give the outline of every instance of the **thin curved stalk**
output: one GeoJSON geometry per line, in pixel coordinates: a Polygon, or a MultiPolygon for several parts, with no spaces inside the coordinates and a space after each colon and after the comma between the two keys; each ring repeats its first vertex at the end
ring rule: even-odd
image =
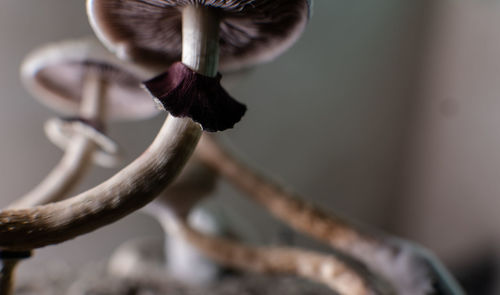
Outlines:
{"type": "Polygon", "coordinates": [[[169,231],[174,235],[179,233],[209,257],[222,264],[243,270],[264,274],[295,275],[320,283],[341,294],[356,295],[379,294],[387,294],[371,288],[366,282],[373,278],[366,269],[356,269],[333,256],[295,248],[279,247],[254,247],[232,240],[210,236],[202,233],[194,229],[181,219],[177,219],[170,227],[169,231]]]}
{"type": "Polygon", "coordinates": [[[190,156],[201,134],[201,127],[190,119],[177,118],[169,116],[166,120],[157,137],[148,149],[137,159],[106,181],[95,187],[71,199],[33,208],[0,211],[0,247],[12,249],[32,249],[63,242],[94,230],[111,223],[144,206],[151,201],[173,180],[190,156]]]}

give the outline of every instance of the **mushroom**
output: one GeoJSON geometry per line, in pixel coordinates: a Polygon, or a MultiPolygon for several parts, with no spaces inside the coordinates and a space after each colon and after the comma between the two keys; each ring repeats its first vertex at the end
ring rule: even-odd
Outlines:
{"type": "MultiPolygon", "coordinates": [[[[0,248],[19,250],[31,249],[62,242],[104,226],[144,206],[151,201],[174,179],[190,156],[202,133],[201,126],[188,118],[180,118],[169,115],[158,135],[149,148],[137,159],[105,182],[73,198],[47,205],[30,208],[0,211],[0,248]]],[[[207,40],[200,36],[195,41],[183,43],[183,57],[192,69],[204,75],[211,76],[216,75],[217,65],[212,58],[216,52],[206,52],[207,40]]]]}
{"type": "Polygon", "coordinates": [[[90,22],[99,39],[111,50],[123,58],[149,64],[168,63],[182,59],[182,63],[174,63],[167,72],[145,82],[145,86],[164,109],[177,116],[187,116],[198,122],[208,131],[218,131],[230,128],[241,119],[246,110],[245,106],[231,98],[220,85],[221,75],[216,73],[218,65],[223,70],[233,70],[269,60],[283,52],[296,40],[303,30],[309,15],[309,4],[307,0],[218,0],[211,1],[201,0],[152,0],[148,1],[132,0],[123,1],[111,0],[87,0],[87,9],[90,22]],[[195,49],[204,54],[202,56],[191,53],[195,49]],[[205,65],[202,69],[198,66],[200,59],[205,65]]]}
{"type": "MultiPolygon", "coordinates": [[[[190,116],[202,124],[205,129],[215,131],[230,127],[239,119],[237,104],[231,101],[216,84],[218,81],[207,79],[216,75],[215,65],[219,63],[222,71],[243,67],[253,63],[267,59],[289,45],[297,38],[307,19],[308,3],[304,0],[258,0],[238,1],[170,0],[146,1],[88,0],[87,5],[90,21],[97,35],[106,46],[124,58],[147,63],[178,60],[181,55],[179,46],[181,22],[183,46],[190,42],[204,40],[203,44],[196,43],[192,48],[196,47],[210,54],[205,55],[208,65],[201,74],[208,77],[202,77],[193,72],[191,64],[199,62],[199,57],[182,50],[182,64],[175,64],[165,73],[145,82],[145,86],[161,103],[164,108],[179,116],[190,116]],[[277,34],[279,42],[275,43],[271,36],[262,37],[261,33],[266,32],[265,28],[277,34]],[[201,113],[215,114],[208,117],[198,116],[203,105],[207,111],[201,113]],[[220,53],[225,52],[217,62],[217,46],[220,42],[220,53]],[[251,49],[258,49],[255,58],[249,58],[251,49]],[[235,116],[229,118],[216,114],[229,113],[235,116]],[[217,99],[209,101],[206,94],[211,94],[217,99]],[[278,48],[270,51],[269,55],[263,54],[267,49],[278,48]],[[244,46],[256,42],[257,46],[244,46]],[[185,95],[189,96],[191,100],[184,100],[185,95]],[[203,89],[192,89],[197,86],[203,89]],[[212,121],[215,117],[218,121],[212,121]],[[249,15],[251,20],[246,19],[249,15]]],[[[241,187],[293,225],[329,242],[341,249],[357,254],[354,245],[369,245],[369,249],[388,254],[389,262],[394,262],[399,258],[409,257],[404,252],[394,252],[394,247],[379,246],[378,239],[352,229],[349,224],[338,218],[331,218],[319,211],[289,198],[289,194],[251,172],[244,175],[232,175],[235,179],[239,179],[241,187]],[[270,195],[281,197],[271,199],[270,195]]],[[[214,165],[234,167],[233,163],[227,164],[223,162],[214,165]]],[[[410,260],[406,266],[413,267],[414,259],[410,260]]],[[[426,286],[425,280],[422,285],[425,290],[426,286]]]]}
{"type": "MultiPolygon", "coordinates": [[[[169,116],[152,145],[137,159],[108,180],[74,198],[47,205],[23,209],[5,210],[0,212],[0,247],[14,249],[31,249],[61,242],[93,230],[118,219],[150,202],[161,189],[165,188],[181,169],[197,143],[202,131],[201,126],[188,118],[169,116]]],[[[209,78],[216,76],[219,56],[217,37],[219,28],[215,11],[224,11],[216,6],[188,5],[183,9],[183,14],[190,17],[183,17],[184,42],[182,44],[182,62],[194,72],[209,78]]],[[[274,8],[276,11],[260,9],[256,12],[266,13],[262,17],[280,19],[294,13],[282,14],[280,8],[269,1],[264,1],[255,7],[274,8]]],[[[296,13],[307,15],[307,0],[294,0],[295,6],[303,8],[296,13]]],[[[97,1],[89,1],[89,12],[97,1]]],[[[234,9],[237,5],[232,5],[229,9],[234,9]]],[[[121,1],[114,4],[129,3],[121,1]]],[[[111,4],[103,7],[113,8],[111,4]]],[[[244,7],[249,6],[243,0],[244,7]]]]}
{"type": "MultiPolygon", "coordinates": [[[[182,19],[183,37],[182,47],[182,64],[175,64],[165,73],[145,83],[150,90],[174,116],[169,116],[156,139],[143,155],[108,180],[93,188],[71,199],[32,208],[4,210],[0,212],[0,248],[19,250],[31,249],[65,241],[108,224],[134,211],[150,202],[161,189],[165,188],[181,169],[191,154],[198,141],[202,131],[199,125],[189,118],[199,121],[204,128],[211,131],[223,130],[232,126],[242,116],[246,109],[243,105],[231,98],[220,85],[221,76],[217,74],[219,54],[219,44],[220,18],[229,12],[234,16],[243,16],[247,15],[263,24],[267,22],[268,29],[277,32],[270,34],[278,38],[261,42],[257,41],[267,38],[258,34],[250,37],[244,42],[236,41],[234,48],[255,48],[266,47],[266,51],[276,56],[294,41],[302,29],[308,14],[308,4],[306,0],[292,0],[276,5],[277,2],[267,0],[258,2],[242,0],[229,3],[228,7],[219,6],[224,2],[213,2],[209,6],[205,1],[191,2],[182,9],[182,19]],[[266,44],[270,46],[247,46],[250,44],[266,44]],[[188,100],[175,100],[187,94],[188,100]]],[[[140,4],[150,3],[150,8],[160,8],[163,2],[130,1],[140,4]]],[[[244,57],[248,51],[243,50],[233,58],[244,57]]],[[[105,10],[113,7],[110,2],[103,6],[105,10]]],[[[242,28],[232,27],[228,31],[237,31],[242,28]]],[[[88,1],[89,8],[97,1],[88,1]]],[[[115,1],[114,5],[129,2],[115,1]]],[[[135,7],[134,12],[141,11],[140,7],[135,7]]],[[[249,21],[242,18],[244,24],[249,21]]],[[[223,54],[230,56],[229,51],[223,54]]]]}
{"type": "Polygon", "coordinates": [[[76,116],[80,115],[81,102],[85,94],[85,83],[90,83],[86,77],[96,76],[94,80],[99,80],[103,87],[100,91],[102,96],[106,97],[106,101],[102,101],[103,107],[100,115],[111,120],[137,120],[150,118],[159,112],[151,102],[149,97],[139,88],[141,80],[150,76],[155,71],[119,59],[104,48],[100,42],[93,36],[79,39],[58,42],[44,46],[30,54],[22,65],[21,76],[26,86],[42,103],[59,112],[68,116],[76,116]]]}
{"type": "Polygon", "coordinates": [[[303,201],[294,194],[286,190],[246,165],[226,149],[211,136],[204,135],[196,151],[196,157],[242,191],[250,198],[264,207],[274,215],[295,229],[319,240],[362,262],[372,271],[388,281],[394,288],[397,294],[450,294],[459,295],[464,294],[461,288],[439,260],[426,250],[415,244],[372,230],[362,229],[341,217],[326,213],[322,210],[303,201]]]}
{"type": "Polygon", "coordinates": [[[44,104],[67,117],[49,120],[45,126],[46,134],[56,145],[66,151],[61,161],[43,181],[29,193],[12,204],[9,208],[23,208],[56,201],[66,196],[68,192],[80,180],[92,157],[97,164],[107,167],[116,165],[118,161],[118,146],[103,133],[107,119],[124,120],[134,120],[148,118],[158,113],[147,94],[140,87],[140,81],[150,74],[146,70],[120,60],[106,50],[95,38],[90,37],[77,40],[65,41],[47,45],[35,51],[26,58],[21,69],[22,80],[30,92],[44,104]]]}

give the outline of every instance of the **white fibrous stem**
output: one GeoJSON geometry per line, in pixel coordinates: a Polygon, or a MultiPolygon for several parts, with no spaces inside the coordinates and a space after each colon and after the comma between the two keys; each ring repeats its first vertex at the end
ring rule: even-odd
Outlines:
{"type": "Polygon", "coordinates": [[[106,181],[95,187],[75,197],[55,203],[37,207],[14,210],[5,210],[0,212],[0,248],[7,248],[16,250],[37,248],[52,244],[60,243],[97,229],[113,222],[144,206],[155,198],[174,178],[180,171],[189,158],[201,135],[201,127],[190,119],[177,118],[169,116],[166,120],[157,137],[148,149],[137,159],[106,181]]]}
{"type": "Polygon", "coordinates": [[[188,5],[183,8],[182,15],[182,63],[200,74],[210,77],[215,77],[218,69],[219,51],[219,19],[214,9],[208,7],[192,5],[188,5]]]}
{"type": "MultiPolygon", "coordinates": [[[[90,166],[92,155],[96,148],[95,143],[89,138],[83,134],[75,134],[69,143],[61,160],[45,178],[45,179],[27,194],[14,202],[8,208],[13,209],[26,208],[45,204],[63,199],[77,185],[84,175],[86,171],[90,166]]],[[[105,123],[104,96],[105,89],[107,83],[101,78],[99,74],[93,71],[89,71],[85,78],[80,109],[80,117],[85,119],[90,122],[105,123]]]]}

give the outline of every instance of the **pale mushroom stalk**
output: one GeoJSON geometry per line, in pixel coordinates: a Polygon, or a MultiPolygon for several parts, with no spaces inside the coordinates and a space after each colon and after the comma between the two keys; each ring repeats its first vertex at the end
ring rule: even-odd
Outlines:
{"type": "Polygon", "coordinates": [[[210,77],[215,77],[217,74],[219,58],[219,20],[213,9],[205,6],[187,5],[182,9],[182,63],[200,74],[210,77]]]}
{"type": "Polygon", "coordinates": [[[453,278],[437,259],[427,252],[416,245],[380,234],[363,230],[342,218],[333,214],[329,214],[318,208],[301,200],[293,194],[246,165],[225,149],[210,136],[203,136],[196,151],[200,160],[211,167],[237,187],[244,191],[246,195],[293,228],[328,244],[334,248],[338,249],[362,262],[378,275],[387,280],[394,286],[397,292],[415,292],[406,294],[426,294],[432,290],[441,294],[464,294],[460,287],[453,278]]]}
{"type": "Polygon", "coordinates": [[[32,208],[17,209],[0,211],[0,248],[18,250],[33,249],[63,242],[94,230],[111,223],[142,207],[154,199],[175,177],[190,156],[201,134],[201,127],[189,119],[168,116],[157,137],[146,151],[137,159],[106,181],[70,199],[32,208]]]}
{"type": "Polygon", "coordinates": [[[199,232],[188,225],[186,221],[171,214],[168,228],[171,234],[183,235],[189,241],[209,257],[222,264],[243,270],[264,274],[293,275],[309,279],[327,286],[340,294],[351,295],[384,294],[394,294],[390,286],[374,277],[368,270],[361,266],[356,267],[341,260],[334,256],[296,248],[282,247],[266,247],[250,246],[233,240],[212,236],[199,232]]]}
{"type": "MultiPolygon", "coordinates": [[[[94,141],[83,134],[76,134],[69,144],[65,151],[64,155],[60,161],[46,177],[45,179],[27,194],[14,202],[8,208],[12,209],[17,208],[25,208],[44,204],[60,200],[66,196],[77,184],[90,166],[92,154],[96,148],[94,141]]],[[[93,70],[89,70],[86,74],[82,96],[82,102],[80,108],[80,117],[88,121],[101,125],[105,123],[104,116],[105,112],[104,105],[103,93],[107,84],[105,80],[100,77],[99,73],[93,70]]]]}

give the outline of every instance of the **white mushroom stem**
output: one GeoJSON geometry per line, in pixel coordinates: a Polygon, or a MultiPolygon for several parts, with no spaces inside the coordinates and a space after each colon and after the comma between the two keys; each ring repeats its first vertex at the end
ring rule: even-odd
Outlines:
{"type": "Polygon", "coordinates": [[[190,119],[177,118],[169,116],[151,146],[137,159],[105,182],[73,198],[55,203],[32,208],[0,211],[0,247],[14,249],[32,249],[63,242],[94,230],[113,222],[142,207],[154,199],[173,179],[181,169],[191,154],[198,141],[201,134],[201,127],[190,119]]]}
{"type": "MultiPolygon", "coordinates": [[[[45,179],[27,194],[14,202],[8,207],[11,209],[32,207],[63,199],[77,184],[90,166],[92,155],[96,148],[95,143],[89,138],[83,134],[75,136],[68,145],[61,160],[45,178],[45,179]]],[[[100,76],[98,72],[90,71],[86,75],[82,97],[82,103],[80,109],[80,116],[85,119],[92,122],[105,122],[104,117],[104,92],[107,83],[100,76]]]]}
{"type": "Polygon", "coordinates": [[[349,265],[333,256],[295,248],[279,247],[259,247],[249,246],[232,240],[210,236],[202,233],[192,228],[183,220],[171,215],[170,224],[167,228],[171,234],[182,235],[209,257],[222,264],[243,270],[266,274],[294,275],[305,278],[324,284],[333,290],[341,294],[357,295],[378,294],[386,294],[370,289],[366,282],[371,276],[365,269],[354,269],[349,265]]]}
{"type": "Polygon", "coordinates": [[[210,77],[215,77],[218,69],[219,49],[219,21],[218,17],[213,9],[208,7],[195,5],[188,5],[183,8],[182,15],[182,63],[200,74],[210,77]]]}

